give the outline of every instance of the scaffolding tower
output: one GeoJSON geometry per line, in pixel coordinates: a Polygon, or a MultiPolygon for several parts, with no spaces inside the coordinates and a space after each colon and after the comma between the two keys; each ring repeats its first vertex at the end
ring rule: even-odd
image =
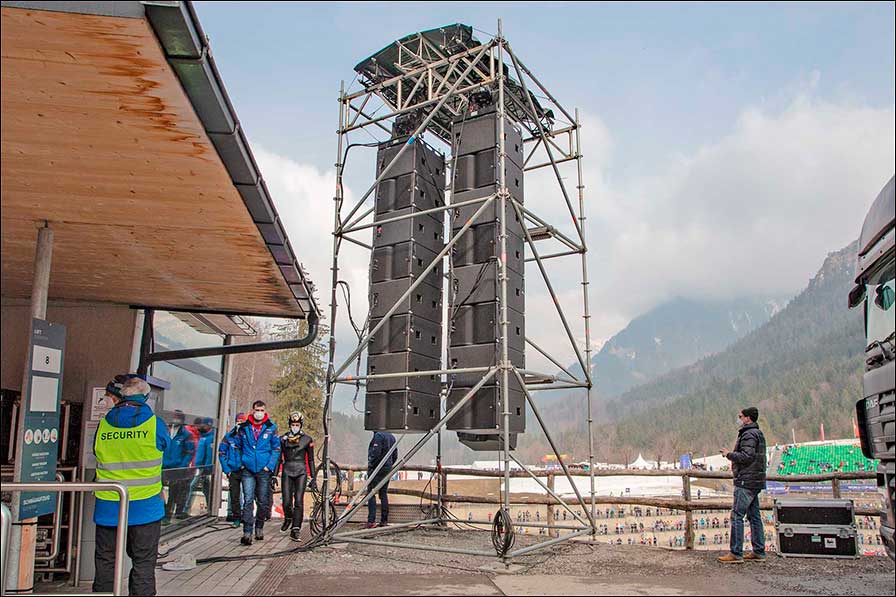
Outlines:
{"type": "MultiPolygon", "coordinates": [[[[490,380],[500,380],[503,424],[499,444],[503,469],[501,505],[493,523],[494,551],[461,549],[448,546],[426,546],[395,542],[387,545],[478,555],[498,555],[505,564],[518,557],[579,536],[596,535],[593,419],[592,408],[591,341],[580,122],[578,109],[569,112],[521,61],[502,34],[501,20],[495,36],[480,43],[467,25],[456,25],[408,35],[357,66],[363,89],[352,93],[340,86],[334,217],[329,352],[326,388],[321,521],[327,542],[379,543],[364,535],[375,530],[340,531],[355,512],[435,436],[439,442],[437,466],[441,468],[441,433],[453,416],[490,380]],[[500,217],[496,301],[500,306],[501,358],[494,366],[454,369],[444,366],[437,370],[352,376],[348,370],[367,348],[370,340],[432,271],[437,268],[464,234],[491,205],[501,214],[515,213],[522,226],[529,255],[524,262],[535,264],[558,315],[582,374],[576,375],[556,356],[541,347],[541,340],[525,337],[525,344],[559,369],[560,373],[548,373],[517,367],[508,359],[507,242],[507,217],[500,217]],[[373,246],[357,238],[357,234],[387,223],[444,212],[464,205],[447,202],[444,206],[373,221],[375,207],[364,209],[372,195],[412,143],[426,132],[452,148],[451,123],[468,111],[482,92],[491,93],[498,116],[497,193],[470,201],[479,206],[461,228],[446,233],[445,245],[375,326],[359,330],[352,321],[359,340],[349,356],[336,362],[337,291],[340,284],[340,252],[344,240],[372,252],[373,246]],[[458,373],[479,375],[479,381],[448,409],[383,475],[380,469],[407,436],[403,434],[342,512],[336,512],[330,453],[333,396],[338,384],[356,385],[390,377],[439,376],[439,380],[458,373]],[[533,397],[533,392],[560,389],[585,391],[589,450],[590,493],[582,495],[533,397]],[[530,546],[514,549],[512,543],[514,522],[510,519],[511,463],[519,465],[548,494],[570,513],[576,524],[570,533],[530,546]],[[572,507],[513,455],[509,426],[509,382],[515,378],[523,390],[526,401],[573,490],[581,512],[572,507]],[[550,168],[556,178],[552,197],[538,199],[558,202],[574,233],[567,234],[538,213],[531,201],[528,208],[510,194],[505,176],[504,126],[508,118],[523,128],[523,172],[550,168]],[[362,143],[351,143],[350,134],[367,129],[392,134],[395,126],[408,126],[409,140],[378,172],[378,176],[363,195],[347,207],[343,183],[347,150],[362,143]],[[577,257],[581,260],[582,316],[584,343],[577,340],[550,276],[550,267],[559,259],[577,257]],[[562,173],[563,165],[575,163],[576,196],[572,196],[562,173]],[[538,245],[543,243],[557,246],[544,255],[538,245]]],[[[430,518],[407,526],[441,525],[446,522],[442,505],[446,488],[437,482],[436,511],[430,518]]],[[[451,192],[455,177],[452,169],[448,186],[451,192]]],[[[449,154],[445,164],[455,163],[449,154]]]]}

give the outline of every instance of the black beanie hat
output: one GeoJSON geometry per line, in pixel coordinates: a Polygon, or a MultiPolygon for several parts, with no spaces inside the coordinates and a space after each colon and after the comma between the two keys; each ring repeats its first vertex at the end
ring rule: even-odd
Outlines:
{"type": "Polygon", "coordinates": [[[742,410],[741,413],[744,416],[750,418],[753,423],[758,422],[759,417],[759,413],[757,407],[747,407],[742,410]]]}

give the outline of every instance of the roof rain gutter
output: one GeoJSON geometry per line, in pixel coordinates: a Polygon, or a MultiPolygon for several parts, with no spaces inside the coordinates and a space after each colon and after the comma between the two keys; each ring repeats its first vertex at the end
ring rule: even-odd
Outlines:
{"type": "Polygon", "coordinates": [[[152,352],[153,311],[149,309],[145,312],[143,332],[138,369],[138,374],[146,374],[151,364],[155,362],[249,353],[303,348],[313,343],[318,335],[319,323],[318,315],[313,311],[309,313],[306,319],[308,326],[306,335],[298,339],[238,344],[230,344],[200,348],[152,352]]]}
{"type": "Polygon", "coordinates": [[[299,307],[303,317],[311,320],[312,313],[319,318],[320,312],[313,295],[314,288],[296,257],[245,136],[217,69],[206,37],[197,18],[192,2],[154,0],[142,2],[146,16],[160,43],[166,58],[179,80],[205,130],[216,149],[225,167],[299,307]]]}

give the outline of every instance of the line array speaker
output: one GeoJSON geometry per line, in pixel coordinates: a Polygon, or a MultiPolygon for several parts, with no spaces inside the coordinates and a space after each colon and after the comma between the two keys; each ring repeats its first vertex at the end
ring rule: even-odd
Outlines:
{"type": "MultiPolygon", "coordinates": [[[[394,161],[402,147],[408,147],[377,187],[375,197],[373,245],[370,268],[370,330],[379,324],[387,313],[421,276],[444,246],[444,211],[393,221],[388,220],[444,206],[445,157],[418,139],[397,137],[379,146],[377,154],[377,177],[394,161]]],[[[365,429],[399,433],[428,431],[440,417],[440,376],[401,376],[402,373],[441,369],[443,311],[442,300],[444,275],[442,264],[438,263],[408,297],[404,299],[382,328],[371,338],[368,349],[367,375],[390,374],[394,377],[367,380],[365,406],[365,429]]]]}
{"type": "MultiPolygon", "coordinates": [[[[523,225],[509,201],[504,212],[496,199],[460,238],[452,250],[448,294],[448,368],[455,369],[490,367],[500,362],[503,351],[501,320],[501,297],[498,265],[501,221],[506,223],[507,268],[508,352],[511,363],[518,368],[525,368],[525,302],[523,225]]],[[[457,119],[452,127],[455,160],[452,202],[456,206],[450,210],[452,232],[460,230],[487,199],[499,192],[499,118],[493,105],[457,119]]],[[[476,393],[448,423],[448,429],[457,431],[459,440],[473,450],[493,450],[503,442],[503,381],[499,374],[476,393]]],[[[522,203],[524,198],[522,134],[510,120],[505,120],[504,140],[506,157],[504,167],[505,183],[511,197],[522,203]]],[[[524,432],[526,419],[525,396],[517,378],[511,374],[508,380],[511,446],[515,446],[517,434],[524,432]]],[[[446,408],[453,408],[482,377],[484,373],[457,373],[449,376],[450,388],[446,408]]]]}

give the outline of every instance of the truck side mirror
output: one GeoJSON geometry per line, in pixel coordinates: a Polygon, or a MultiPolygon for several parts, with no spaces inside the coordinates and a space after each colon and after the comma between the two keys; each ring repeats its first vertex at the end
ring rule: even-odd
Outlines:
{"type": "Polygon", "coordinates": [[[848,296],[848,307],[851,309],[857,307],[864,300],[865,296],[865,288],[863,284],[858,284],[851,290],[848,296]]]}

